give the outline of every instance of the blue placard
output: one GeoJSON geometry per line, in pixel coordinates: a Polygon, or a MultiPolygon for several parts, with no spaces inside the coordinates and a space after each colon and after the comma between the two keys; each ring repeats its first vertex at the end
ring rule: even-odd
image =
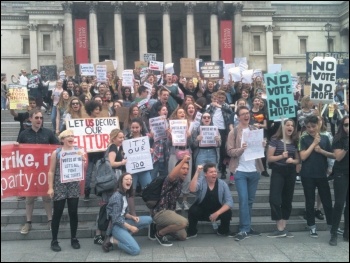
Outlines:
{"type": "Polygon", "coordinates": [[[291,73],[288,71],[284,71],[276,74],[265,74],[264,79],[266,86],[267,99],[268,117],[269,120],[278,120],[282,118],[295,118],[296,114],[294,103],[293,87],[292,86],[291,73]]]}

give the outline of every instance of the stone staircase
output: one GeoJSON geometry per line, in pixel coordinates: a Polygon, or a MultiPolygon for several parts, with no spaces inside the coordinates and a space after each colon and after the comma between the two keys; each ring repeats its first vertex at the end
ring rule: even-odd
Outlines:
{"type": "MultiPolygon", "coordinates": [[[[1,241],[16,240],[51,239],[51,231],[48,230],[46,213],[43,208],[42,202],[40,196],[35,203],[35,207],[32,220],[32,230],[26,235],[20,235],[20,229],[26,220],[25,213],[25,201],[17,201],[17,197],[11,197],[1,200],[1,241]]],[[[258,187],[252,213],[252,228],[263,233],[268,233],[275,230],[275,222],[271,220],[270,216],[269,195],[269,190],[270,178],[261,177],[258,187]]],[[[96,217],[99,211],[99,198],[91,194],[91,200],[85,203],[82,198],[79,201],[79,206],[78,210],[79,216],[78,232],[77,234],[78,238],[92,238],[95,234],[95,225],[96,217]]],[[[306,222],[303,218],[304,208],[304,199],[303,190],[301,184],[296,184],[294,194],[292,214],[288,223],[288,230],[292,232],[301,231],[306,231],[306,222]]],[[[16,141],[19,128],[19,123],[14,121],[9,111],[2,111],[1,118],[2,127],[1,132],[1,137],[2,143],[8,141],[16,141]]],[[[239,221],[239,210],[238,195],[234,185],[230,185],[230,189],[234,200],[233,216],[231,222],[231,231],[237,232],[239,221]]],[[[66,207],[61,220],[59,234],[59,238],[70,238],[70,230],[68,212],[66,207]]],[[[149,215],[149,211],[140,197],[135,197],[136,211],[138,215],[149,215]]],[[[211,223],[207,222],[199,222],[198,227],[199,233],[214,233],[211,223]]],[[[316,219],[317,229],[326,231],[327,227],[325,220],[321,221],[316,219]]],[[[50,117],[43,112],[44,116],[44,127],[51,128],[50,117]]],[[[143,229],[136,235],[147,235],[147,230],[143,229]]],[[[189,203],[194,203],[194,196],[190,195],[188,199],[189,203]]],[[[182,210],[181,214],[187,218],[187,212],[182,210]]],[[[331,189],[333,185],[331,182],[331,189]]]]}

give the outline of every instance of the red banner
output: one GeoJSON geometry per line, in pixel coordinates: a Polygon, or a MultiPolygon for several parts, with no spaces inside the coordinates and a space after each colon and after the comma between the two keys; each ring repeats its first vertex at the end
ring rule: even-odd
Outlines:
{"type": "Polygon", "coordinates": [[[80,64],[87,63],[89,62],[88,55],[88,45],[87,24],[87,20],[85,19],[75,19],[75,44],[76,64],[80,64]]]}
{"type": "Polygon", "coordinates": [[[225,60],[225,64],[233,63],[233,54],[232,49],[233,49],[232,45],[233,41],[232,36],[232,21],[230,20],[224,20],[220,21],[220,29],[221,49],[221,59],[225,60]]]}
{"type": "MultiPolygon", "coordinates": [[[[51,155],[53,151],[59,147],[59,145],[35,144],[23,144],[17,145],[11,144],[13,145],[1,145],[1,199],[4,198],[14,196],[46,196],[48,189],[48,173],[50,166],[51,155]]],[[[84,185],[84,181],[81,181],[81,193],[85,193],[82,190],[84,185]]]]}

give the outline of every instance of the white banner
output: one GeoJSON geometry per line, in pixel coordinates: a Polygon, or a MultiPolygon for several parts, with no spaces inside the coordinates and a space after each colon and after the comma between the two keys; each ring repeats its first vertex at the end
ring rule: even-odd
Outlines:
{"type": "Polygon", "coordinates": [[[186,146],[187,142],[187,128],[188,128],[187,124],[187,120],[169,120],[170,128],[171,128],[172,142],[173,146],[186,146]]]}
{"type": "Polygon", "coordinates": [[[134,85],[134,81],[133,83],[134,77],[133,70],[123,70],[122,77],[122,86],[127,87],[133,87],[134,85]]]}
{"type": "Polygon", "coordinates": [[[269,64],[268,67],[268,73],[269,73],[273,74],[278,73],[282,71],[282,65],[280,64],[269,64]]]}
{"type": "Polygon", "coordinates": [[[65,183],[77,181],[80,181],[84,179],[83,158],[83,151],[74,149],[74,150],[65,151],[62,149],[60,153],[60,169],[61,183],[65,183]]]}
{"type": "Polygon", "coordinates": [[[247,147],[242,155],[242,157],[244,161],[253,160],[264,157],[263,136],[263,129],[253,130],[245,129],[242,134],[241,147],[243,143],[247,143],[247,147]]]}
{"type": "Polygon", "coordinates": [[[199,143],[199,146],[202,147],[212,147],[212,146],[216,147],[217,145],[217,141],[215,140],[215,136],[218,136],[218,127],[216,126],[200,126],[200,136],[201,134],[203,138],[202,139],[199,143]]]}
{"type": "Polygon", "coordinates": [[[96,65],[96,81],[102,83],[108,82],[107,81],[107,66],[105,65],[96,65]]]}
{"type": "Polygon", "coordinates": [[[253,82],[252,78],[253,74],[253,70],[252,69],[250,70],[246,70],[242,72],[242,83],[251,83],[253,82]]]}
{"type": "Polygon", "coordinates": [[[163,67],[164,63],[163,62],[155,61],[150,61],[149,64],[149,69],[152,70],[159,71],[163,71],[163,67]]]}
{"type": "Polygon", "coordinates": [[[242,78],[241,76],[241,72],[239,67],[233,67],[235,68],[230,68],[229,70],[229,74],[233,75],[232,76],[232,80],[235,82],[240,82],[242,78]]]}
{"type": "Polygon", "coordinates": [[[126,169],[127,172],[133,174],[140,172],[152,170],[153,168],[153,163],[151,154],[150,149],[149,138],[147,136],[126,140],[123,141],[123,150],[125,154],[125,158],[127,158],[126,169]]]}
{"type": "Polygon", "coordinates": [[[229,74],[229,70],[232,68],[235,68],[235,64],[233,63],[229,64],[224,64],[224,84],[228,84],[230,80],[229,74]]]}
{"type": "Polygon", "coordinates": [[[95,68],[93,64],[80,64],[80,74],[83,76],[93,76],[97,75],[95,73],[95,68]]]}
{"type": "Polygon", "coordinates": [[[166,66],[164,67],[165,69],[165,73],[168,74],[174,74],[174,66],[173,68],[174,64],[175,63],[169,63],[164,65],[166,66]]]}
{"type": "Polygon", "coordinates": [[[150,118],[149,121],[150,128],[154,135],[154,137],[153,135],[154,141],[158,141],[162,139],[167,138],[167,132],[166,134],[167,127],[166,120],[166,116],[158,116],[160,117],[150,118]]]}
{"type": "Polygon", "coordinates": [[[66,121],[66,125],[67,129],[71,129],[74,131],[75,139],[75,145],[85,150],[85,152],[94,152],[105,151],[109,145],[110,139],[110,132],[114,129],[119,128],[119,121],[118,117],[112,117],[110,118],[89,118],[73,119],[66,121]]]}

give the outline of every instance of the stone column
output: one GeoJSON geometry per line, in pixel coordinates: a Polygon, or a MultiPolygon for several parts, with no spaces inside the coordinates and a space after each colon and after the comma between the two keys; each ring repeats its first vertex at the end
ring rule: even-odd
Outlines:
{"type": "Polygon", "coordinates": [[[63,39],[64,45],[63,43],[64,49],[64,56],[72,56],[74,60],[74,54],[73,35],[73,31],[72,12],[72,5],[69,1],[65,1],[62,5],[64,12],[64,35],[63,39]]]}
{"type": "Polygon", "coordinates": [[[273,51],[273,29],[272,25],[267,25],[266,27],[265,25],[266,33],[266,44],[267,66],[267,70],[269,64],[274,64],[273,51]]]}
{"type": "MultiPolygon", "coordinates": [[[[248,25],[244,25],[242,28],[242,39],[243,43],[250,43],[250,27],[252,26],[248,25]]],[[[249,44],[247,44],[242,46],[242,57],[249,57],[250,48],[249,44]]]]}
{"type": "Polygon", "coordinates": [[[28,24],[27,26],[29,30],[30,42],[30,62],[31,70],[34,69],[38,69],[38,47],[37,42],[38,44],[37,33],[37,29],[38,25],[36,24],[28,24]]]}
{"type": "Polygon", "coordinates": [[[98,39],[97,19],[96,11],[97,11],[98,2],[92,1],[90,1],[89,6],[89,36],[90,44],[89,42],[90,54],[90,63],[98,63],[99,61],[98,39]]]}
{"type": "Polygon", "coordinates": [[[210,19],[210,32],[211,40],[211,59],[212,61],[216,61],[219,60],[219,40],[218,23],[217,8],[217,4],[215,3],[211,3],[213,4],[209,4],[209,10],[211,14],[210,19]]]}
{"type": "Polygon", "coordinates": [[[239,3],[235,4],[234,5],[235,8],[234,13],[234,44],[235,48],[234,57],[243,57],[243,53],[242,36],[242,22],[241,15],[243,7],[243,4],[239,3]]]}
{"type": "Polygon", "coordinates": [[[147,3],[141,2],[137,2],[136,4],[138,7],[139,14],[138,15],[139,35],[139,51],[140,61],[144,61],[144,54],[147,53],[148,53],[147,48],[147,34],[146,17],[146,13],[147,3]]]}
{"type": "Polygon", "coordinates": [[[53,27],[55,32],[56,32],[55,36],[56,46],[55,45],[56,53],[56,64],[58,71],[63,70],[63,51],[62,38],[62,34],[63,24],[54,24],[53,27]]]}
{"type": "Polygon", "coordinates": [[[194,58],[196,57],[195,52],[195,37],[194,24],[194,20],[193,9],[196,3],[194,2],[189,2],[184,4],[187,10],[187,31],[186,29],[187,35],[187,57],[190,58],[194,58]]]}
{"type": "Polygon", "coordinates": [[[171,63],[172,61],[172,52],[171,37],[171,33],[170,14],[170,9],[171,3],[167,2],[163,2],[165,3],[161,3],[161,6],[163,14],[163,58],[164,64],[171,63]]]}
{"type": "Polygon", "coordinates": [[[344,52],[349,52],[349,28],[344,28],[344,29],[340,31],[341,41],[341,51],[344,52]]]}
{"type": "Polygon", "coordinates": [[[122,73],[124,69],[124,53],[123,38],[122,17],[121,15],[122,11],[122,2],[118,1],[114,1],[113,6],[114,4],[114,30],[115,50],[115,60],[116,60],[118,64],[117,69],[117,75],[122,77],[122,73]]]}

